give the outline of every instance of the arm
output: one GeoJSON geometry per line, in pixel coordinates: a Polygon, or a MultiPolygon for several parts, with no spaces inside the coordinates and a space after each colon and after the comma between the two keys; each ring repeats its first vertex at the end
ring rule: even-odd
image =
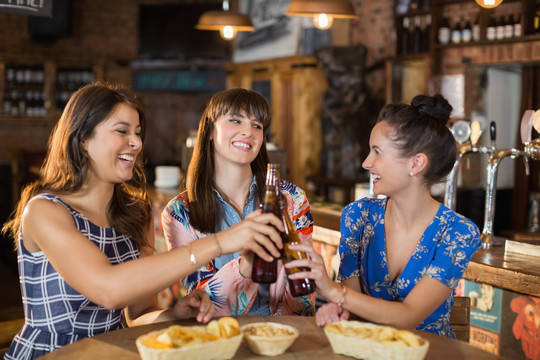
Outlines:
{"type": "MultiPolygon", "coordinates": [[[[121,308],[152,295],[173,283],[179,278],[195,271],[198,266],[190,262],[191,253],[189,247],[181,247],[172,251],[131,261],[116,265],[112,265],[104,253],[77,230],[70,214],[63,205],[41,199],[37,199],[28,204],[24,214],[22,229],[25,246],[34,251],[42,250],[56,270],[71,286],[94,302],[109,309],[121,308]]],[[[249,249],[258,253],[263,257],[270,258],[263,248],[269,248],[276,257],[279,253],[272,241],[281,246],[281,239],[270,223],[278,227],[283,227],[277,218],[262,214],[245,223],[237,232],[245,237],[240,239],[236,233],[224,233],[219,237],[223,253],[230,253],[245,249],[249,249]]],[[[217,255],[217,246],[212,238],[204,238],[195,242],[191,247],[198,264],[207,263],[217,255]]]]}

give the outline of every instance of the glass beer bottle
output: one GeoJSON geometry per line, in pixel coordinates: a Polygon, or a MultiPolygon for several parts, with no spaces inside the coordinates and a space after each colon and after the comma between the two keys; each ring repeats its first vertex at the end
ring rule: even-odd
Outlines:
{"type": "MultiPolygon", "coordinates": [[[[279,202],[282,219],[284,223],[285,232],[281,233],[282,241],[283,239],[282,260],[284,264],[285,264],[294,260],[305,259],[307,258],[305,253],[301,251],[288,249],[290,245],[302,244],[297,234],[294,226],[288,212],[286,199],[283,195],[279,194],[279,202]]],[[[315,291],[316,287],[314,280],[308,278],[300,279],[288,279],[290,290],[293,296],[297,297],[307,295],[315,291]]],[[[309,268],[286,268],[287,276],[297,272],[305,271],[309,271],[309,268]]]]}
{"type": "MultiPolygon", "coordinates": [[[[278,199],[279,189],[279,164],[273,164],[271,163],[267,165],[267,171],[264,195],[260,208],[261,208],[263,213],[273,213],[279,218],[280,216],[278,199]]],[[[265,261],[256,254],[254,254],[252,273],[252,279],[254,282],[267,284],[274,283],[277,279],[277,259],[275,258],[270,262],[265,261]]]]}

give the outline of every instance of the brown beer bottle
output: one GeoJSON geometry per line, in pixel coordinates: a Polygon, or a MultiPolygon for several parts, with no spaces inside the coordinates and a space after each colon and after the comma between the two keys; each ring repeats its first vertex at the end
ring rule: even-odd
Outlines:
{"type": "MultiPolygon", "coordinates": [[[[279,200],[281,215],[284,224],[285,232],[280,234],[283,240],[282,259],[283,263],[285,264],[294,260],[304,259],[308,258],[305,253],[297,250],[288,249],[290,245],[302,244],[297,234],[293,223],[288,213],[286,198],[280,193],[279,200]]],[[[314,280],[308,278],[300,279],[288,279],[290,290],[293,296],[297,297],[307,295],[315,291],[316,287],[314,280]]],[[[287,276],[297,272],[306,271],[310,270],[307,268],[286,268],[287,276]]]]}
{"type": "MultiPolygon", "coordinates": [[[[264,195],[260,207],[263,213],[273,213],[279,218],[281,215],[279,209],[278,197],[280,184],[279,183],[279,164],[271,163],[267,165],[267,171],[264,195]]],[[[270,262],[265,261],[256,254],[254,254],[252,273],[252,279],[254,282],[267,284],[274,283],[277,279],[277,258],[270,262]]]]}

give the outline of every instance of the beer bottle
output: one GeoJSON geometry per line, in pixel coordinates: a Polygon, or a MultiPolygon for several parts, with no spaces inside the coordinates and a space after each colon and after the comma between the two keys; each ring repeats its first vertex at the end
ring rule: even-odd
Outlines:
{"type": "MultiPolygon", "coordinates": [[[[307,258],[305,253],[297,250],[288,249],[290,245],[294,245],[301,244],[287,209],[287,202],[285,197],[280,192],[279,201],[285,231],[281,235],[283,241],[282,258],[283,263],[285,264],[294,260],[305,259],[307,258]]],[[[316,286],[314,280],[308,278],[300,279],[288,279],[290,290],[293,296],[297,297],[307,295],[315,291],[316,286]]],[[[285,268],[287,275],[290,275],[297,272],[306,271],[310,270],[307,268],[285,268]]]]}
{"type": "MultiPolygon", "coordinates": [[[[263,213],[273,213],[279,218],[281,215],[279,209],[279,205],[278,198],[280,182],[279,171],[279,164],[273,164],[271,163],[267,165],[267,171],[264,194],[260,207],[263,213]]],[[[268,262],[261,258],[256,254],[254,254],[252,273],[252,279],[254,282],[267,284],[274,283],[277,279],[277,259],[274,258],[272,262],[268,262]]]]}

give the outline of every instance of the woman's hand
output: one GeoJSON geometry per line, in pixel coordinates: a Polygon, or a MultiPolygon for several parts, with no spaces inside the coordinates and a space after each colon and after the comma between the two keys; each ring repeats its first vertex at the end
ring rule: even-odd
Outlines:
{"type": "Polygon", "coordinates": [[[308,278],[313,279],[316,283],[318,293],[330,301],[336,301],[336,299],[332,298],[332,295],[337,292],[341,293],[339,285],[330,279],[322,258],[313,248],[314,247],[304,244],[300,244],[296,245],[289,245],[290,250],[296,250],[305,252],[308,258],[304,260],[295,260],[284,265],[287,268],[296,268],[294,267],[302,268],[302,267],[311,269],[308,271],[302,271],[287,276],[292,279],[299,279],[308,278]]]}
{"type": "Polygon", "coordinates": [[[215,307],[214,303],[210,300],[209,295],[201,289],[196,289],[184,297],[178,299],[173,311],[177,318],[182,319],[192,318],[196,317],[197,321],[203,323],[207,323],[214,316],[215,307]]]}
{"type": "Polygon", "coordinates": [[[337,304],[333,303],[326,303],[319,308],[316,314],[316,324],[321,327],[329,323],[344,320],[348,320],[350,316],[350,313],[337,304]]]}
{"type": "Polygon", "coordinates": [[[283,246],[281,238],[276,228],[280,231],[284,230],[282,221],[273,214],[269,213],[262,214],[259,210],[250,214],[242,221],[217,234],[219,238],[223,253],[230,253],[239,252],[244,255],[255,253],[267,261],[273,261],[272,256],[276,258],[281,258],[280,250],[283,246]]]}

